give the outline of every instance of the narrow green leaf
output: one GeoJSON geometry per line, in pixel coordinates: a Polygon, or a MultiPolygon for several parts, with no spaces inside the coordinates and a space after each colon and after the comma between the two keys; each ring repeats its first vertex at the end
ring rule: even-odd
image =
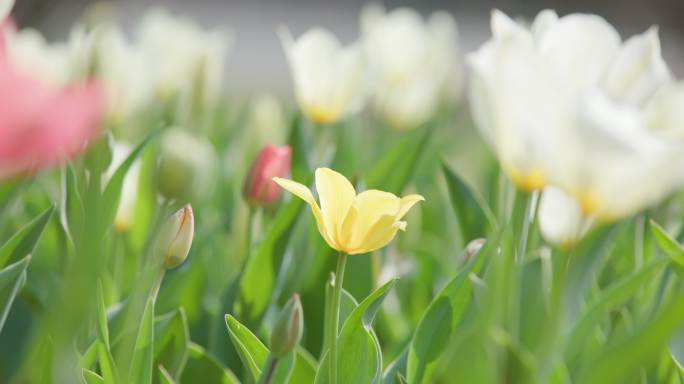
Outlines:
{"type": "MultiPolygon", "coordinates": [[[[380,381],[382,373],[382,354],[378,340],[372,328],[372,323],[383,301],[396,283],[396,279],[393,279],[372,293],[355,308],[343,324],[338,340],[338,373],[337,382],[341,384],[351,383],[370,383],[380,381]]],[[[328,354],[324,355],[316,374],[315,383],[320,384],[329,383],[329,368],[328,354]]]]}
{"type": "Polygon", "coordinates": [[[479,237],[486,237],[487,231],[496,228],[496,220],[495,216],[485,201],[478,195],[464,182],[460,176],[448,168],[446,164],[442,164],[442,169],[447,185],[452,206],[458,220],[459,226],[464,243],[479,237]]]}
{"type": "Polygon", "coordinates": [[[159,382],[162,384],[176,384],[176,382],[169,372],[162,365],[158,365],[159,377],[159,382]]]}
{"type": "Polygon", "coordinates": [[[628,382],[639,374],[640,370],[652,364],[660,355],[674,331],[684,322],[684,293],[680,290],[677,294],[653,319],[637,330],[627,338],[618,342],[611,343],[602,350],[597,356],[578,376],[574,383],[583,384],[619,384],[628,382]]]}
{"type": "Polygon", "coordinates": [[[650,226],[657,243],[663,252],[672,259],[675,264],[679,267],[684,267],[684,247],[680,244],[657,223],[650,219],[650,226]]]}
{"type": "Polygon", "coordinates": [[[387,365],[383,374],[382,383],[385,384],[394,384],[397,379],[397,375],[402,373],[406,371],[408,356],[409,347],[407,346],[391,363],[387,365]]]}
{"type": "Polygon", "coordinates": [[[186,363],[188,354],[188,347],[190,343],[190,338],[188,325],[186,315],[182,307],[176,310],[156,318],[154,326],[154,361],[156,366],[163,366],[165,371],[170,374],[173,379],[178,380],[186,363]]]}
{"type": "Polygon", "coordinates": [[[572,358],[581,353],[586,342],[596,328],[611,310],[621,305],[632,297],[636,291],[646,283],[652,281],[654,275],[658,273],[667,264],[667,260],[658,260],[615,283],[604,291],[588,308],[574,326],[568,338],[568,343],[566,347],[565,354],[567,359],[572,358]]]}
{"type": "Polygon", "coordinates": [[[246,264],[239,286],[239,294],[235,309],[241,320],[247,324],[257,324],[266,311],[274,293],[277,278],[295,221],[302,209],[303,203],[299,198],[292,198],[287,204],[280,209],[267,230],[263,239],[256,247],[246,264]]]}
{"type": "Polygon", "coordinates": [[[15,263],[9,265],[0,271],[0,330],[1,332],[13,303],[16,296],[26,280],[26,270],[31,259],[30,254],[15,263]]]}
{"type": "Polygon", "coordinates": [[[4,266],[8,263],[14,263],[20,259],[32,253],[41,237],[54,211],[54,206],[51,206],[22,228],[0,247],[0,267],[4,266]]]}
{"type": "Polygon", "coordinates": [[[370,188],[374,188],[379,189],[397,194],[400,194],[413,175],[422,156],[428,146],[429,139],[433,130],[434,126],[430,126],[417,129],[409,134],[385,154],[371,169],[367,174],[365,178],[366,185],[370,188]]]}
{"type": "Polygon", "coordinates": [[[83,368],[82,371],[83,382],[86,384],[103,384],[106,382],[105,381],[101,376],[94,372],[90,370],[83,368]]]}
{"type": "Polygon", "coordinates": [[[472,280],[468,277],[472,273],[478,273],[486,259],[481,255],[476,257],[447,284],[433,300],[426,310],[418,325],[411,342],[409,352],[407,364],[407,380],[412,383],[427,383],[432,382],[432,374],[435,367],[435,362],[447,345],[471,302],[472,298],[472,280]]]}
{"type": "Polygon", "coordinates": [[[109,337],[109,333],[107,321],[106,309],[102,284],[98,281],[98,293],[97,297],[98,301],[97,314],[97,348],[99,361],[100,371],[105,382],[108,383],[118,383],[117,370],[111,351],[109,337]]]}
{"type": "Polygon", "coordinates": [[[129,374],[129,381],[133,383],[148,384],[152,382],[154,342],[154,299],[151,295],[147,300],[139,327],[131,362],[131,368],[129,374]]]}
{"type": "Polygon", "coordinates": [[[181,383],[196,383],[237,384],[241,383],[234,374],[227,368],[223,366],[219,360],[212,356],[202,347],[194,343],[190,343],[187,363],[182,374],[181,383]]]}
{"type": "Polygon", "coordinates": [[[261,369],[268,356],[269,352],[266,346],[246,327],[239,322],[232,316],[228,314],[225,318],[230,337],[241,360],[250,373],[253,380],[257,381],[261,374],[261,369]]]}

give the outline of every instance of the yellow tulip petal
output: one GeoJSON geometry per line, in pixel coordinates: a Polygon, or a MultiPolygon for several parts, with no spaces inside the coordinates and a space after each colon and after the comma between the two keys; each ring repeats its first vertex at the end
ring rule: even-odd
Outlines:
{"type": "Polygon", "coordinates": [[[396,217],[398,220],[404,217],[407,213],[417,202],[424,201],[425,199],[422,195],[413,194],[412,195],[408,195],[401,198],[400,202],[400,206],[399,212],[396,217]]]}
{"type": "Polygon", "coordinates": [[[357,254],[370,252],[383,247],[389,243],[394,237],[399,228],[394,224],[398,222],[395,219],[395,215],[384,215],[377,220],[373,226],[368,231],[364,239],[353,248],[347,251],[350,254],[357,254]]]}
{"type": "Polygon", "coordinates": [[[336,249],[340,249],[341,245],[340,241],[343,223],[356,196],[355,190],[351,183],[342,175],[328,168],[318,168],[315,173],[316,188],[318,193],[321,206],[322,217],[331,239],[337,245],[336,249]]]}
{"type": "Polygon", "coordinates": [[[328,233],[328,230],[323,219],[322,213],[311,192],[306,186],[292,180],[275,177],[272,180],[286,190],[292,193],[309,204],[316,220],[319,231],[326,242],[334,249],[339,250],[337,244],[333,242],[328,233]]]}
{"type": "Polygon", "coordinates": [[[400,199],[394,194],[377,190],[368,190],[361,193],[356,197],[352,206],[345,220],[341,233],[340,240],[345,244],[347,248],[353,249],[361,246],[361,242],[367,237],[370,230],[383,216],[396,216],[400,208],[400,199]]]}

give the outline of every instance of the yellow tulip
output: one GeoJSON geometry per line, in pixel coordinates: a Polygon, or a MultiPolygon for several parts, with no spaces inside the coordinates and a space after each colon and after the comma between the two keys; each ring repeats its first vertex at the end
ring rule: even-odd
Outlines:
{"type": "Polygon", "coordinates": [[[425,199],[422,196],[415,194],[400,198],[391,193],[375,190],[368,190],[357,194],[351,183],[342,175],[328,168],[318,168],[315,173],[315,182],[321,205],[320,208],[308,187],[288,179],[272,178],[275,182],[310,205],[322,236],[331,248],[347,254],[358,254],[370,252],[386,245],[392,240],[398,230],[406,230],[406,222],[401,220],[413,205],[425,199]]]}

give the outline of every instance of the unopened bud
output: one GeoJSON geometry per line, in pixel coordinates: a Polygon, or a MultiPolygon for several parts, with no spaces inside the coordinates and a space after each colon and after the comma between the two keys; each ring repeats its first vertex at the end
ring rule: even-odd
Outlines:
{"type": "Polygon", "coordinates": [[[158,190],[166,198],[184,201],[200,198],[209,188],[214,169],[214,149],[205,138],[197,137],[182,129],[172,128],[165,132],[160,141],[160,150],[158,170],[158,190]]]}
{"type": "Polygon", "coordinates": [[[276,358],[281,358],[289,352],[293,350],[300,340],[303,332],[303,311],[299,297],[299,295],[295,293],[292,297],[286,304],[279,314],[270,340],[271,354],[276,358]]]}
{"type": "Polygon", "coordinates": [[[160,239],[160,243],[163,253],[163,264],[166,269],[171,269],[177,267],[185,261],[188,255],[194,236],[194,216],[192,208],[190,204],[186,204],[169,218],[163,227],[160,239]]]}
{"type": "Polygon", "coordinates": [[[272,179],[274,177],[285,177],[289,174],[291,165],[291,149],[288,145],[283,146],[267,145],[260,151],[249,172],[244,184],[243,191],[245,197],[250,204],[264,206],[268,206],[272,204],[280,197],[282,190],[272,179]]]}
{"type": "Polygon", "coordinates": [[[477,255],[486,242],[486,240],[482,238],[478,238],[471,241],[466,245],[464,252],[464,262],[468,262],[476,255],[477,255]]]}

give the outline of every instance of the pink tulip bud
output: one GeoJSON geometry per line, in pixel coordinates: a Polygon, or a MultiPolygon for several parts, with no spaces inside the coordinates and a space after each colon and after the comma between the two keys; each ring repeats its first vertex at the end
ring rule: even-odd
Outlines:
{"type": "Polygon", "coordinates": [[[55,87],[44,83],[13,68],[7,61],[3,52],[0,56],[0,180],[22,174],[27,174],[56,165],[82,152],[89,141],[95,137],[98,131],[99,121],[104,109],[104,92],[95,82],[84,82],[63,87],[55,87]]]}
{"type": "Polygon", "coordinates": [[[274,177],[284,177],[289,174],[291,165],[291,149],[288,145],[281,146],[267,145],[260,151],[258,156],[252,166],[245,182],[243,192],[245,197],[250,204],[264,206],[268,206],[272,204],[280,197],[282,190],[272,179],[274,177]]]}

